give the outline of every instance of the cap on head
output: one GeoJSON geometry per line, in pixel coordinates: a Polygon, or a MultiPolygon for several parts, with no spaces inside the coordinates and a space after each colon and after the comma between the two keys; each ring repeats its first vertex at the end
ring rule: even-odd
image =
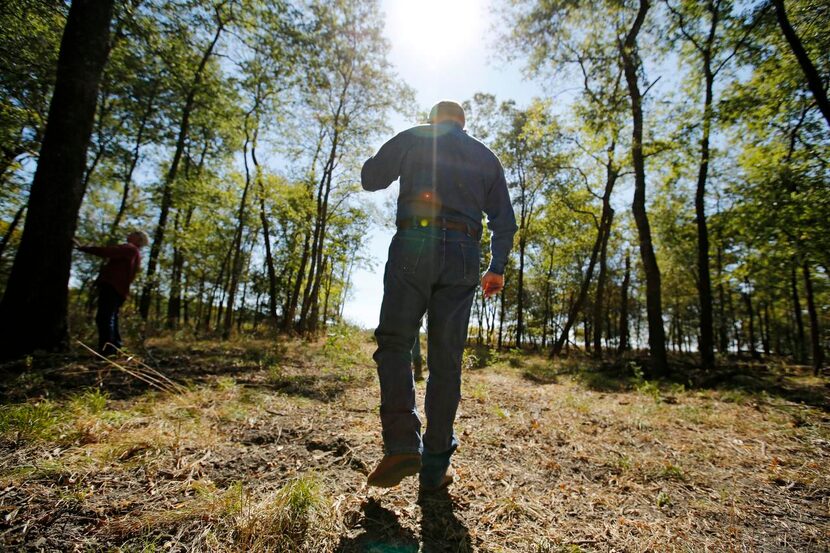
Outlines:
{"type": "Polygon", "coordinates": [[[139,247],[144,247],[148,245],[150,241],[148,236],[145,232],[141,231],[132,231],[128,236],[128,241],[133,243],[139,247]]]}
{"type": "Polygon", "coordinates": [[[443,100],[434,105],[430,112],[429,119],[429,123],[434,124],[440,123],[444,121],[452,121],[460,124],[463,128],[466,122],[463,107],[457,102],[449,100],[443,100]]]}

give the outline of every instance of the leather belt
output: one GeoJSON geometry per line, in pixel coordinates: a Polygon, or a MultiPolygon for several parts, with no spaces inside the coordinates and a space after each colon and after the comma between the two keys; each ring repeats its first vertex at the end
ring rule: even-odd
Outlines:
{"type": "Polygon", "coordinates": [[[472,226],[468,224],[445,219],[446,218],[424,218],[412,217],[414,218],[402,219],[395,222],[398,229],[405,229],[429,227],[436,227],[445,230],[455,230],[463,232],[469,236],[475,238],[479,237],[478,231],[472,226]]]}

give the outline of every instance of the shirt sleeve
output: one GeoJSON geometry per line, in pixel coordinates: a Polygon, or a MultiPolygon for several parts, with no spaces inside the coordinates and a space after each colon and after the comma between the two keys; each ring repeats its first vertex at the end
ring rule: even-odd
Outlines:
{"type": "Polygon", "coordinates": [[[491,232],[491,262],[488,270],[499,275],[504,274],[509,254],[513,244],[513,237],[518,229],[513,208],[508,191],[503,168],[497,160],[497,174],[487,194],[484,210],[487,216],[487,225],[491,232]]]}
{"type": "Polygon", "coordinates": [[[369,158],[362,167],[361,178],[363,190],[374,191],[386,188],[400,176],[402,163],[409,146],[409,141],[406,133],[402,132],[385,143],[380,149],[375,156],[369,158]]]}
{"type": "Polygon", "coordinates": [[[128,259],[134,257],[137,253],[136,249],[126,246],[121,245],[117,246],[81,246],[77,250],[101,257],[113,259],[121,258],[122,259],[128,259]]]}

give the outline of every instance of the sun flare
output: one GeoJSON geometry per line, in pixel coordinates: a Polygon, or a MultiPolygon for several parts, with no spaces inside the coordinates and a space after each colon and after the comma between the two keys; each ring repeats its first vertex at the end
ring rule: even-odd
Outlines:
{"type": "Polygon", "coordinates": [[[467,54],[473,50],[485,47],[483,30],[484,13],[487,8],[486,2],[479,0],[394,0],[388,3],[389,36],[394,48],[399,50],[401,55],[423,64],[432,69],[440,69],[463,60],[467,54]]]}

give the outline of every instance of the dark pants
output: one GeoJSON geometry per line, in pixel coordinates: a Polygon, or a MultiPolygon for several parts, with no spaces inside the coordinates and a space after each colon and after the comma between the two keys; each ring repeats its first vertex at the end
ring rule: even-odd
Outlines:
{"type": "Polygon", "coordinates": [[[111,285],[104,283],[98,283],[98,302],[96,320],[99,338],[98,345],[98,351],[105,355],[116,353],[114,348],[121,348],[122,344],[121,337],[119,332],[118,317],[120,308],[124,301],[123,297],[119,295],[111,285]]]}
{"type": "Polygon", "coordinates": [[[423,452],[425,457],[438,456],[447,461],[458,444],[453,425],[461,395],[461,366],[472,302],[479,280],[480,245],[478,240],[454,230],[443,231],[431,227],[422,229],[417,228],[398,231],[391,243],[384,278],[384,294],[379,325],[375,333],[378,345],[374,358],[377,363],[381,389],[381,419],[386,454],[423,452]],[[428,345],[427,364],[429,372],[425,405],[427,427],[421,439],[421,423],[416,409],[411,350],[424,312],[428,312],[428,345]]]}

